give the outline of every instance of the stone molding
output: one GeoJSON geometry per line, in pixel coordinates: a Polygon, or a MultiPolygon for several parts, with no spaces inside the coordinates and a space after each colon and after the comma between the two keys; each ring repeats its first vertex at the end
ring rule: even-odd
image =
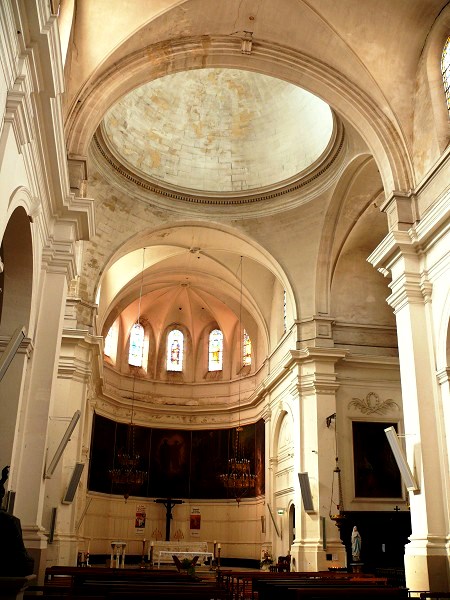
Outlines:
{"type": "MultiPolygon", "coordinates": [[[[105,109],[133,88],[152,79],[194,66],[201,58],[210,67],[240,67],[242,57],[240,40],[227,36],[206,36],[209,43],[205,44],[205,35],[175,40],[171,39],[159,42],[125,57],[95,79],[95,75],[85,82],[78,96],[74,98],[67,121],[67,136],[69,153],[76,155],[87,155],[89,145],[105,109]]],[[[323,63],[292,49],[264,40],[259,40],[253,47],[252,54],[245,57],[247,67],[268,75],[276,67],[279,76],[300,85],[299,75],[311,82],[310,90],[321,96],[320,90],[324,90],[324,81],[335,98],[337,108],[346,107],[347,117],[354,125],[367,126],[369,142],[376,151],[385,186],[389,189],[410,189],[413,180],[411,166],[407,158],[408,152],[400,130],[382,107],[378,106],[372,97],[341,73],[323,63]]]]}
{"type": "MultiPolygon", "coordinates": [[[[211,193],[205,192],[185,191],[165,183],[151,180],[143,177],[134,172],[130,166],[123,165],[119,156],[115,154],[103,135],[100,127],[94,135],[93,144],[97,152],[111,168],[123,178],[147,192],[172,200],[201,205],[214,206],[236,206],[252,204],[275,199],[288,194],[299,193],[304,187],[304,193],[311,197],[311,185],[320,177],[323,191],[324,180],[322,176],[333,167],[337,159],[341,156],[345,138],[344,129],[340,121],[335,119],[335,127],[332,139],[323,156],[311,166],[289,180],[268,186],[257,192],[250,190],[246,192],[211,193]]],[[[109,174],[96,155],[96,162],[100,171],[106,178],[109,174]]],[[[289,205],[285,207],[290,209],[296,204],[290,199],[289,205]]],[[[330,185],[333,180],[334,172],[328,176],[330,185]]],[[[123,189],[122,181],[117,182],[123,189]]],[[[80,170],[81,165],[77,165],[80,170]]]]}

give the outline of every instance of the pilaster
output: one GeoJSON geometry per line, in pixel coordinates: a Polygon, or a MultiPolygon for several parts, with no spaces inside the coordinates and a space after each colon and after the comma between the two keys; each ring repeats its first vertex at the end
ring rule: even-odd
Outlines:
{"type": "MultiPolygon", "coordinates": [[[[426,227],[422,224],[407,227],[408,217],[390,224],[390,232],[368,259],[378,270],[392,277],[391,294],[387,300],[394,311],[396,318],[403,405],[406,450],[408,462],[417,479],[420,490],[415,493],[410,492],[410,504],[412,531],[410,542],[405,548],[406,583],[409,588],[419,590],[446,590],[449,586],[449,564],[446,543],[448,528],[446,520],[448,489],[448,471],[447,450],[441,416],[441,398],[438,390],[432,305],[433,295],[433,282],[429,280],[430,253],[440,240],[442,233],[435,219],[426,227]]],[[[398,214],[402,213],[405,198],[394,198],[384,207],[395,206],[398,214]]]]}
{"type": "Polygon", "coordinates": [[[339,386],[336,376],[336,363],[347,355],[343,349],[323,348],[307,348],[292,352],[291,361],[296,363],[299,368],[297,388],[298,392],[299,420],[298,424],[300,444],[299,471],[308,473],[313,501],[314,511],[305,513],[299,489],[296,495],[297,501],[296,538],[291,551],[296,560],[297,569],[307,571],[327,570],[331,566],[346,566],[346,553],[337,529],[329,518],[328,511],[331,495],[331,486],[335,461],[335,435],[327,428],[326,420],[329,415],[336,412],[336,392],[339,386]],[[324,538],[321,517],[325,517],[326,541],[324,538]],[[333,561],[327,560],[327,555],[332,555],[333,561]]]}

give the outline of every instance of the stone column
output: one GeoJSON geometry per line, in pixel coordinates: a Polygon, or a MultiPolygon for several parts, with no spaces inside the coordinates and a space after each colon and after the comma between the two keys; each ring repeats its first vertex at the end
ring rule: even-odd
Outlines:
{"type": "MultiPolygon", "coordinates": [[[[440,399],[437,379],[433,333],[433,321],[431,309],[432,287],[426,275],[432,264],[427,261],[422,249],[414,241],[414,227],[410,223],[409,230],[397,220],[390,224],[392,230],[368,259],[376,267],[385,274],[392,274],[391,295],[387,301],[393,307],[396,317],[403,406],[406,451],[408,462],[417,480],[420,490],[409,494],[412,527],[411,542],[405,546],[405,561],[406,583],[411,590],[448,590],[448,563],[446,511],[445,482],[447,478],[445,457],[446,449],[443,442],[440,399]]],[[[389,207],[396,205],[402,206],[404,198],[391,198],[386,209],[388,216],[399,212],[389,207]]]]}
{"type": "Polygon", "coordinates": [[[35,559],[35,571],[40,577],[45,567],[45,557],[47,545],[45,530],[49,528],[49,523],[43,523],[43,512],[46,488],[44,473],[46,465],[52,456],[47,457],[49,420],[55,401],[65,402],[64,398],[55,399],[55,383],[61,340],[61,334],[68,280],[72,279],[73,267],[73,248],[70,242],[55,242],[53,247],[44,250],[40,284],[41,293],[34,337],[34,350],[28,373],[27,385],[24,393],[25,397],[23,423],[23,433],[20,440],[21,453],[17,471],[14,475],[16,479],[16,489],[15,514],[21,519],[24,541],[26,546],[35,559]]]}
{"type": "Polygon", "coordinates": [[[298,499],[296,517],[296,539],[292,547],[292,554],[295,559],[298,571],[311,571],[326,570],[331,566],[346,566],[346,553],[337,529],[328,516],[331,494],[331,486],[335,461],[335,433],[327,427],[326,418],[336,412],[336,392],[338,387],[335,368],[337,362],[345,356],[346,352],[340,349],[326,348],[307,348],[303,350],[292,351],[292,361],[298,364],[299,421],[298,425],[300,445],[299,470],[308,473],[313,500],[314,512],[305,513],[297,479],[296,483],[298,499]],[[324,548],[321,516],[326,518],[326,550],[324,548]],[[326,554],[334,556],[335,561],[327,561],[326,554]]]}

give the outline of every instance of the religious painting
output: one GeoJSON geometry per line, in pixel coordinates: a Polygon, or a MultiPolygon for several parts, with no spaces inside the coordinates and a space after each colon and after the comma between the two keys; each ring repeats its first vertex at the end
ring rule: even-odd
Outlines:
{"type": "Polygon", "coordinates": [[[146,523],[146,506],[144,505],[140,504],[136,506],[135,521],[135,527],[136,533],[140,534],[144,532],[146,523]]]}
{"type": "Polygon", "coordinates": [[[153,429],[151,443],[151,467],[149,492],[151,496],[173,497],[189,497],[189,469],[191,449],[191,432],[183,430],[173,430],[153,429]]]}
{"type": "Polygon", "coordinates": [[[354,472],[355,486],[355,496],[365,498],[402,498],[401,476],[384,431],[386,427],[393,426],[397,431],[397,423],[366,422],[353,421],[353,432],[354,472]]]}
{"type": "Polygon", "coordinates": [[[224,494],[224,488],[218,476],[222,472],[226,465],[224,465],[224,457],[227,458],[228,436],[228,430],[200,430],[193,431],[192,440],[192,450],[190,470],[191,488],[191,497],[202,499],[227,497],[224,494]]]}
{"type": "MultiPolygon", "coordinates": [[[[233,442],[236,429],[198,430],[171,430],[134,426],[131,432],[129,424],[116,422],[94,414],[88,486],[90,490],[106,493],[124,494],[119,484],[113,484],[110,475],[110,470],[118,467],[118,453],[131,446],[135,454],[139,455],[139,470],[143,470],[148,476],[141,486],[132,490],[131,495],[146,497],[171,497],[207,499],[228,497],[228,493],[219,477],[220,473],[227,473],[228,461],[234,450],[233,442]]],[[[257,475],[255,487],[247,494],[252,497],[264,494],[265,446],[265,433],[264,420],[245,426],[240,436],[244,452],[251,464],[251,471],[257,475]]]]}
{"type": "Polygon", "coordinates": [[[197,508],[193,508],[191,513],[190,516],[190,530],[200,530],[201,524],[201,518],[200,509],[197,508]]]}

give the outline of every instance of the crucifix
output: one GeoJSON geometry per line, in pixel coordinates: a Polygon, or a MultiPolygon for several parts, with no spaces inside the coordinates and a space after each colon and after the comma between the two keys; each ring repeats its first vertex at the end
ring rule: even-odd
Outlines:
{"type": "Polygon", "coordinates": [[[165,540],[170,542],[170,522],[172,518],[172,510],[175,505],[184,503],[184,501],[179,499],[173,499],[169,498],[163,499],[160,498],[153,501],[164,505],[166,509],[166,536],[165,540]]]}

